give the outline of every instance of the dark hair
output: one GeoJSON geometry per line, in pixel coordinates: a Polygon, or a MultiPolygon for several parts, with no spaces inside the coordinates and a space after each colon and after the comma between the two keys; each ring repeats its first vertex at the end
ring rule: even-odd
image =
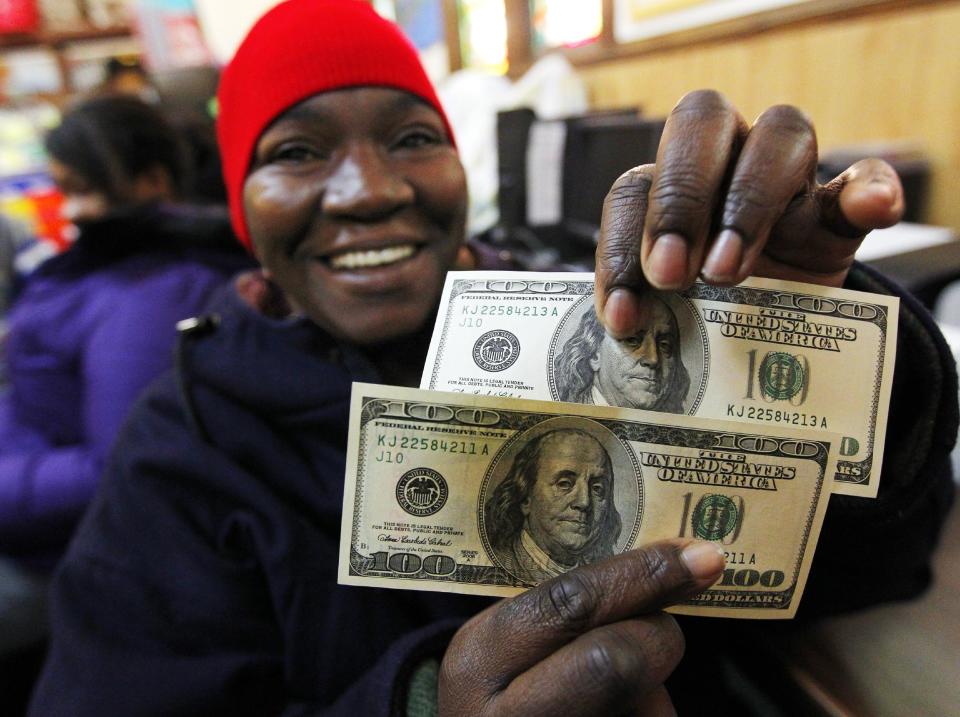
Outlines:
{"type": "Polygon", "coordinates": [[[186,179],[181,187],[181,197],[187,201],[200,204],[227,204],[227,194],[222,172],[222,168],[213,120],[187,108],[168,113],[169,121],[180,137],[187,154],[189,167],[186,179]]]}
{"type": "Polygon", "coordinates": [[[108,82],[120,75],[127,73],[132,73],[147,79],[148,75],[140,60],[134,57],[124,56],[113,56],[108,59],[104,65],[104,72],[105,80],[108,82]]]}
{"type": "MultiPolygon", "coordinates": [[[[485,530],[493,547],[502,550],[508,550],[522,529],[525,518],[521,507],[530,495],[536,480],[543,443],[548,439],[560,435],[579,435],[597,441],[596,437],[581,429],[563,428],[545,432],[527,443],[517,454],[506,478],[496,488],[484,507],[485,530]]],[[[585,563],[613,555],[615,542],[622,528],[621,518],[613,502],[611,490],[611,499],[596,539],[592,544],[585,546],[582,555],[585,563]]],[[[604,449],[608,477],[612,483],[613,473],[609,455],[604,449]]]]}
{"type": "Polygon", "coordinates": [[[138,99],[128,96],[105,96],[89,99],[75,106],[65,114],[60,125],[48,133],[45,144],[48,154],[86,179],[92,186],[113,200],[122,201],[126,194],[126,188],[134,179],[158,166],[168,171],[175,192],[179,190],[184,180],[184,150],[179,136],[159,111],[138,99]]]}
{"type": "MultiPolygon", "coordinates": [[[[606,333],[596,316],[595,310],[591,308],[584,313],[574,335],[557,356],[555,370],[555,380],[559,400],[580,403],[593,403],[591,394],[594,378],[594,371],[590,363],[593,357],[597,355],[606,333]]],[[[660,400],[651,410],[674,413],[684,413],[683,402],[690,388],[690,376],[683,361],[678,341],[676,352],[676,366],[669,385],[660,400]]],[[[675,331],[679,332],[673,312],[665,303],[661,302],[669,310],[675,331]]]]}

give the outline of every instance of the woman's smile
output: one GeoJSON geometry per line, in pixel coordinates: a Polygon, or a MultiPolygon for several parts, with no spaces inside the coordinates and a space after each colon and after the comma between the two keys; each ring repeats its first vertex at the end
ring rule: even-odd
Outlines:
{"type": "Polygon", "coordinates": [[[372,269],[381,267],[390,266],[413,256],[417,251],[417,247],[409,244],[375,249],[350,251],[326,258],[325,260],[331,268],[337,271],[344,270],[372,269]]]}

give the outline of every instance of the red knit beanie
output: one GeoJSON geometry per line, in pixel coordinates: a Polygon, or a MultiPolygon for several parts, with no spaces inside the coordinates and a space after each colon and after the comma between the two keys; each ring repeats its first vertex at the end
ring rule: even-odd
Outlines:
{"type": "Polygon", "coordinates": [[[453,133],[433,87],[421,65],[417,51],[396,25],[382,18],[364,0],[288,0],[271,9],[253,26],[222,75],[218,91],[219,110],[217,132],[233,227],[241,242],[250,250],[251,242],[244,215],[242,192],[257,141],[262,133],[280,114],[301,101],[321,92],[348,87],[368,85],[401,89],[422,98],[440,114],[452,142],[453,133]]]}

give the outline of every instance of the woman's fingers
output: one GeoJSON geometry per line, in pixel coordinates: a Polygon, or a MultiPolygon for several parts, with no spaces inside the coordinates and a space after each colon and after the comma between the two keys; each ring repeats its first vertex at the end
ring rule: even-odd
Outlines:
{"type": "Polygon", "coordinates": [[[840,287],[865,236],[872,229],[889,226],[900,220],[904,210],[903,189],[898,176],[890,165],[880,159],[867,159],[856,163],[832,181],[818,188],[811,196],[799,197],[789,205],[774,227],[764,253],[758,257],[754,270],[757,275],[840,287]]]}
{"type": "MultiPolygon", "coordinates": [[[[512,599],[496,604],[473,618],[458,631],[447,650],[441,670],[441,704],[452,714],[481,714],[489,702],[509,687],[513,681],[581,637],[599,628],[657,611],[706,588],[718,578],[724,566],[723,554],[715,544],[696,541],[670,540],[651,544],[572,571],[536,587],[512,599]]],[[[645,649],[673,654],[676,649],[674,634],[665,628],[660,631],[647,633],[651,643],[645,649]]],[[[557,689],[551,681],[541,684],[541,691],[557,689]]],[[[649,677],[654,683],[660,673],[655,671],[649,677]]],[[[522,684],[533,685],[529,676],[522,684]]]]}
{"type": "Polygon", "coordinates": [[[627,171],[617,179],[605,199],[601,222],[600,238],[596,252],[595,281],[595,303],[596,313],[611,334],[618,337],[628,334],[637,323],[639,307],[633,291],[641,292],[648,286],[640,259],[641,239],[648,206],[649,190],[653,183],[654,165],[643,165],[627,171]]]}
{"type": "Polygon", "coordinates": [[[667,120],[656,163],[631,169],[616,181],[605,201],[596,259],[596,311],[608,332],[617,339],[629,334],[640,318],[641,306],[638,296],[651,289],[686,289],[699,275],[710,284],[731,285],[753,275],[837,286],[842,285],[862,238],[872,229],[894,225],[904,211],[903,188],[891,165],[876,159],[862,160],[823,187],[816,185],[817,145],[815,131],[806,116],[793,106],[776,106],[764,112],[749,130],[737,111],[716,91],[696,91],[682,98],[667,120]]]}
{"type": "Polygon", "coordinates": [[[712,228],[712,220],[731,159],[735,157],[748,129],[742,118],[721,95],[712,91],[697,91],[683,97],[667,119],[656,165],[645,165],[628,171],[616,181],[605,199],[596,258],[596,310],[608,331],[615,336],[625,335],[636,325],[639,307],[634,295],[650,288],[679,288],[692,282],[697,275],[712,228]]]}
{"type": "Polygon", "coordinates": [[[641,253],[644,274],[651,285],[658,289],[681,289],[692,283],[699,272],[707,245],[715,228],[713,220],[716,209],[722,202],[724,185],[748,132],[747,124],[723,96],[714,91],[700,90],[684,96],[668,117],[660,144],[644,229],[641,253]]]}
{"type": "Polygon", "coordinates": [[[596,265],[596,309],[606,328],[614,336],[626,335],[637,323],[639,304],[635,296],[649,289],[682,289],[690,285],[700,273],[710,283],[734,284],[748,275],[760,255],[775,223],[797,194],[809,194],[814,183],[817,158],[815,132],[806,117],[797,109],[780,105],[764,112],[749,130],[741,115],[718,92],[698,91],[686,95],[673,110],[666,123],[656,165],[639,167],[620,176],[605,200],[596,265]]]}
{"type": "Polygon", "coordinates": [[[663,612],[599,627],[580,636],[516,678],[491,704],[494,713],[503,714],[584,716],[634,714],[636,709],[652,702],[662,702],[662,685],[682,657],[684,644],[682,633],[673,618],[663,612]]]}
{"type": "MultiPolygon", "coordinates": [[[[821,211],[822,221],[827,229],[831,229],[834,223],[851,227],[859,232],[861,236],[873,229],[888,227],[901,220],[905,207],[903,189],[898,175],[888,163],[879,159],[865,159],[856,163],[818,193],[818,199],[822,207],[821,211]],[[839,203],[839,216],[832,216],[829,205],[824,206],[824,201],[829,195],[828,188],[835,183],[840,183],[839,203]]],[[[842,227],[835,232],[842,233],[842,227]]]]}
{"type": "Polygon", "coordinates": [[[762,113],[752,128],[736,161],[724,198],[718,236],[712,243],[700,273],[710,283],[733,285],[750,275],[758,256],[763,251],[772,228],[792,200],[799,195],[810,194],[815,183],[817,156],[816,137],[811,124],[803,113],[791,106],[776,106],[762,113]]]}

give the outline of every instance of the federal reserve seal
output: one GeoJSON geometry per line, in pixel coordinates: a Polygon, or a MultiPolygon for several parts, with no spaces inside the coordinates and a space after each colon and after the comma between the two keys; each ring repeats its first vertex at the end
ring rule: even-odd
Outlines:
{"type": "Polygon", "coordinates": [[[768,352],[761,361],[758,373],[760,388],[763,395],[774,400],[788,400],[794,397],[803,389],[806,378],[806,372],[798,357],[782,352],[768,352]]]}
{"type": "Polygon", "coordinates": [[[447,483],[443,476],[433,469],[423,467],[410,470],[402,475],[396,487],[396,497],[401,508],[406,512],[412,515],[422,517],[436,514],[444,505],[448,496],[448,488],[447,483]]]}
{"type": "Polygon", "coordinates": [[[734,501],[725,495],[717,494],[708,494],[699,499],[693,511],[692,520],[692,526],[696,537],[705,540],[719,540],[730,534],[737,525],[741,517],[734,501]]]}
{"type": "Polygon", "coordinates": [[[515,363],[519,355],[520,345],[516,336],[507,330],[495,330],[486,333],[479,337],[473,347],[473,358],[476,364],[482,369],[489,372],[497,372],[505,370],[515,363]]]}

